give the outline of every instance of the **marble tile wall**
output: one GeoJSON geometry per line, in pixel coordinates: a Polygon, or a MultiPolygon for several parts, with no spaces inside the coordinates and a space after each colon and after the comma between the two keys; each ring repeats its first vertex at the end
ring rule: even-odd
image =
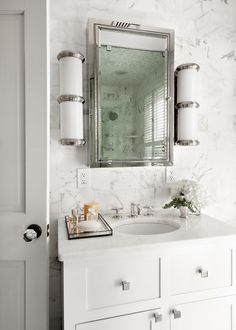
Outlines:
{"type": "MultiPolygon", "coordinates": [[[[171,28],[175,30],[175,67],[182,63],[196,62],[201,66],[200,75],[201,82],[199,101],[201,106],[198,112],[198,131],[201,144],[197,147],[174,147],[175,163],[173,169],[177,178],[190,177],[200,180],[207,186],[211,197],[211,205],[204,211],[209,214],[220,218],[224,221],[234,223],[236,219],[236,2],[232,0],[151,0],[147,1],[143,0],[50,0],[51,94],[51,190],[51,252],[50,329],[55,330],[61,329],[61,318],[60,265],[57,261],[57,236],[56,221],[79,203],[95,200],[100,203],[103,211],[108,211],[113,206],[122,206],[127,212],[130,201],[152,204],[159,209],[168,198],[168,191],[165,185],[165,169],[160,167],[148,168],[91,169],[91,188],[77,189],[76,184],[76,168],[87,167],[87,147],[82,148],[64,147],[59,144],[59,107],[56,100],[59,93],[59,84],[58,63],[56,57],[61,50],[68,49],[80,51],[86,55],[86,35],[87,21],[89,17],[102,19],[127,21],[166,28],[171,28]]],[[[88,110],[85,105],[85,113],[84,120],[86,133],[88,137],[87,116],[88,110]]],[[[87,83],[84,79],[84,94],[87,98],[87,83]]],[[[83,76],[86,77],[86,64],[83,76]]]]}

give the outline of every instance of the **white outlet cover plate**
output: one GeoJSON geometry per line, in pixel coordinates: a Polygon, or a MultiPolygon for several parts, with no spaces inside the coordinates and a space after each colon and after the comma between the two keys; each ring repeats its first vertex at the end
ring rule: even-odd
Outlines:
{"type": "Polygon", "coordinates": [[[77,188],[86,188],[90,187],[91,183],[90,182],[90,169],[88,168],[78,168],[77,171],[77,188]]]}
{"type": "Polygon", "coordinates": [[[176,172],[174,167],[166,167],[165,170],[165,182],[166,184],[170,184],[176,181],[176,172]]]}

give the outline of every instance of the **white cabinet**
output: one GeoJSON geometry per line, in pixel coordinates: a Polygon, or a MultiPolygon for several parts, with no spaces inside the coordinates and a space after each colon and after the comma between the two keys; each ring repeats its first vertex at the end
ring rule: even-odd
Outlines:
{"type": "Polygon", "coordinates": [[[211,242],[207,240],[199,246],[188,243],[178,248],[174,246],[167,248],[164,244],[161,248],[151,249],[143,248],[143,251],[122,252],[107,256],[91,256],[65,261],[63,267],[64,313],[64,330],[185,330],[236,330],[236,304],[235,269],[236,263],[234,242],[226,242],[223,237],[221,242],[211,242]]]}
{"type": "Polygon", "coordinates": [[[233,295],[232,297],[213,299],[203,301],[188,303],[181,305],[176,305],[173,310],[171,314],[171,330],[211,330],[231,330],[235,329],[236,325],[236,299],[233,295]]]}
{"type": "Polygon", "coordinates": [[[92,322],[80,324],[76,324],[76,330],[162,330],[162,323],[160,317],[160,310],[156,309],[158,310],[153,310],[145,312],[131,314],[107,319],[99,320],[92,322]]]}

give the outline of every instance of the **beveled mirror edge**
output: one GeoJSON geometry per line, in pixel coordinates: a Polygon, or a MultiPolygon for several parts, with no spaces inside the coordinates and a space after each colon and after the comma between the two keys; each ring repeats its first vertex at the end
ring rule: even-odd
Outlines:
{"type": "Polygon", "coordinates": [[[89,93],[88,98],[89,102],[89,145],[88,149],[89,165],[92,168],[107,167],[126,167],[133,166],[131,167],[146,166],[173,166],[174,129],[174,37],[175,33],[173,29],[158,28],[153,26],[146,26],[133,23],[129,23],[133,28],[127,27],[123,28],[112,25],[115,21],[111,21],[91,18],[88,21],[88,31],[87,54],[88,61],[87,62],[88,66],[87,75],[89,86],[89,93]],[[114,30],[127,31],[138,31],[162,33],[168,37],[168,45],[169,49],[168,56],[168,112],[168,134],[169,138],[168,149],[168,159],[162,161],[156,160],[147,160],[139,161],[141,160],[127,161],[99,161],[98,157],[97,142],[98,137],[97,122],[97,96],[96,57],[96,49],[97,31],[98,27],[108,27],[114,30]]]}

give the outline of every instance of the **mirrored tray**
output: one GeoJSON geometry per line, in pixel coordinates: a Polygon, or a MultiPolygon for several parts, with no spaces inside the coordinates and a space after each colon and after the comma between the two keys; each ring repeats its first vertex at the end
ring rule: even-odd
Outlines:
{"type": "MultiPolygon", "coordinates": [[[[99,229],[95,231],[80,231],[78,225],[74,225],[70,220],[72,219],[68,216],[65,217],[66,228],[67,228],[68,239],[76,239],[94,237],[107,236],[111,236],[113,232],[112,229],[100,213],[98,215],[98,221],[100,225],[99,229]]],[[[83,218],[80,222],[84,222],[83,218]]],[[[88,221],[90,220],[85,220],[88,221]]]]}

